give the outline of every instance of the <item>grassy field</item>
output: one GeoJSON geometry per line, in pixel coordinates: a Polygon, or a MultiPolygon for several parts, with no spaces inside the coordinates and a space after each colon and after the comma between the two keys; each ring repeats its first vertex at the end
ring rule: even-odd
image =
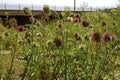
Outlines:
{"type": "Polygon", "coordinates": [[[44,13],[43,18],[42,20],[36,20],[28,10],[28,12],[31,16],[31,24],[21,25],[17,25],[17,21],[13,19],[9,20],[6,19],[7,24],[6,25],[2,23],[2,19],[0,22],[0,75],[0,79],[3,80],[119,80],[120,78],[120,35],[119,37],[120,31],[120,26],[119,28],[120,22],[120,17],[119,19],[120,13],[120,8],[118,7],[117,9],[113,9],[108,13],[104,11],[86,12],[84,12],[78,16],[80,17],[76,19],[76,13],[71,12],[67,11],[64,11],[61,13],[63,17],[62,19],[55,19],[51,20],[47,18],[50,13],[44,13]]]}

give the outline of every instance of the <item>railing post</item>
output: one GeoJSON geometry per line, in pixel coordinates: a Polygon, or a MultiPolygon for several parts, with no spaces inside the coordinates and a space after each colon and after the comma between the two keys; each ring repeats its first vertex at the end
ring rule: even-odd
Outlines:
{"type": "Polygon", "coordinates": [[[19,11],[21,7],[19,3],[19,11]]]}
{"type": "Polygon", "coordinates": [[[76,11],[76,0],[74,0],[74,11],[76,11]]]}
{"type": "Polygon", "coordinates": [[[6,11],[6,3],[4,3],[4,7],[6,11]]]}
{"type": "Polygon", "coordinates": [[[54,9],[56,12],[56,5],[54,5],[54,9]]]}
{"type": "Polygon", "coordinates": [[[33,3],[32,5],[32,11],[33,9],[33,3]]]}

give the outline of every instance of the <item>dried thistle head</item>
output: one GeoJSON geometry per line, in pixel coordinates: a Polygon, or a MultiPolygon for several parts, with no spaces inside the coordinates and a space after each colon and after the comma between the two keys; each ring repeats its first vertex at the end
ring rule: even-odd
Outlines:
{"type": "Polygon", "coordinates": [[[75,32],[74,34],[74,38],[79,41],[79,40],[83,40],[82,39],[79,35],[79,34],[75,32]]]}
{"type": "Polygon", "coordinates": [[[77,13],[75,14],[75,18],[76,18],[80,19],[80,15],[81,14],[77,13]]]}
{"type": "Polygon", "coordinates": [[[102,27],[106,26],[108,24],[106,22],[102,22],[102,27]]]}
{"type": "Polygon", "coordinates": [[[63,40],[61,36],[57,37],[55,37],[54,40],[55,45],[58,47],[59,47],[63,44],[63,40]]]}
{"type": "Polygon", "coordinates": [[[83,27],[87,27],[91,24],[86,20],[82,20],[82,25],[83,27]]]}
{"type": "Polygon", "coordinates": [[[99,43],[101,41],[101,37],[100,32],[93,30],[90,32],[91,41],[93,41],[99,43]]]}
{"type": "Polygon", "coordinates": [[[106,42],[115,40],[115,36],[113,34],[109,33],[105,33],[102,35],[102,39],[106,42]]]}

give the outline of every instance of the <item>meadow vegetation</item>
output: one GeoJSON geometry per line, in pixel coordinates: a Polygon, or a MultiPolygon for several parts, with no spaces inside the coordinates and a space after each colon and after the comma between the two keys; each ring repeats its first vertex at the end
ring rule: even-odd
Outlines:
{"type": "Polygon", "coordinates": [[[14,18],[8,19],[10,18],[6,17],[6,22],[3,22],[1,18],[0,23],[0,79],[3,80],[119,80],[120,78],[120,26],[119,28],[120,22],[120,17],[119,19],[120,13],[120,8],[112,9],[108,12],[102,11],[84,12],[80,13],[72,12],[66,10],[61,12],[61,19],[60,16],[54,10],[54,14],[46,4],[43,8],[42,13],[43,14],[42,19],[35,19],[33,15],[29,8],[24,8],[24,12],[30,19],[31,24],[19,25],[17,24],[17,20],[14,18]],[[5,23],[7,24],[2,24],[5,23]]]}

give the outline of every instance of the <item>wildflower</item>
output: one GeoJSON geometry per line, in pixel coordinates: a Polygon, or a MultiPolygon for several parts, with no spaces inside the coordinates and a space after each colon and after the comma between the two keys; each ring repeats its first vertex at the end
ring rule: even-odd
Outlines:
{"type": "Polygon", "coordinates": [[[71,17],[67,17],[67,21],[72,22],[73,20],[73,18],[71,17]]]}
{"type": "Polygon", "coordinates": [[[95,42],[100,42],[101,41],[101,37],[100,33],[94,30],[92,30],[90,34],[91,40],[95,42]]]}
{"type": "Polygon", "coordinates": [[[79,41],[80,39],[81,41],[81,38],[78,34],[78,33],[75,32],[74,34],[74,38],[79,41]]]}
{"type": "Polygon", "coordinates": [[[31,10],[27,7],[23,7],[25,8],[23,10],[26,15],[32,15],[32,14],[31,10]]]}
{"type": "Polygon", "coordinates": [[[54,40],[55,45],[59,47],[60,46],[63,44],[63,40],[62,37],[56,37],[54,40]]]}
{"type": "Polygon", "coordinates": [[[18,25],[18,31],[23,31],[24,29],[24,27],[20,25],[19,27],[18,25]]]}
{"type": "Polygon", "coordinates": [[[17,26],[17,20],[14,18],[10,18],[8,22],[10,26],[15,26],[13,27],[17,26]]]}
{"type": "Polygon", "coordinates": [[[102,39],[107,42],[109,41],[113,41],[115,38],[115,36],[110,33],[105,33],[102,35],[102,39]]]}
{"type": "Polygon", "coordinates": [[[87,27],[91,24],[87,21],[85,20],[84,20],[82,20],[82,26],[87,27]]]}
{"type": "Polygon", "coordinates": [[[102,28],[104,25],[105,27],[107,23],[106,22],[102,22],[102,28]]]}

